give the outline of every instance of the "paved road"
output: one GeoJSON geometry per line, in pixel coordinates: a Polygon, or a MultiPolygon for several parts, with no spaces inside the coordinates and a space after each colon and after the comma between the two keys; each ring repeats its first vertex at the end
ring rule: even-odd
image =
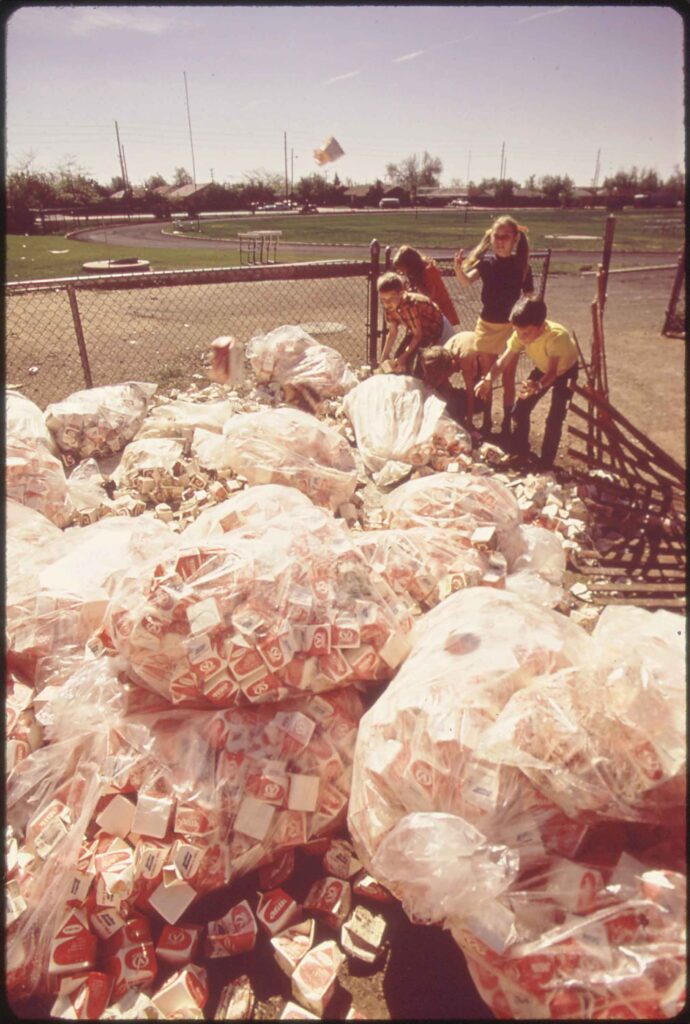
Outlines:
{"type": "MultiPolygon", "coordinates": [[[[188,248],[195,245],[208,250],[233,251],[237,249],[237,241],[200,238],[190,235],[177,236],[163,233],[163,225],[169,231],[172,225],[157,223],[135,223],[109,228],[82,229],[73,236],[78,240],[95,242],[102,244],[151,248],[188,248]]],[[[330,245],[289,241],[283,244],[286,249],[312,252],[315,259],[354,258],[366,257],[369,251],[368,245],[343,244],[330,245]]],[[[621,267],[644,266],[662,264],[675,264],[677,252],[672,251],[663,253],[614,253],[610,266],[621,267]]],[[[601,255],[601,249],[572,251],[553,247],[551,259],[561,262],[584,263],[595,262],[601,255]]],[[[453,248],[432,248],[426,250],[428,255],[434,257],[447,257],[453,252],[453,248]]],[[[261,220],[261,214],[256,219],[258,230],[261,220]]]]}

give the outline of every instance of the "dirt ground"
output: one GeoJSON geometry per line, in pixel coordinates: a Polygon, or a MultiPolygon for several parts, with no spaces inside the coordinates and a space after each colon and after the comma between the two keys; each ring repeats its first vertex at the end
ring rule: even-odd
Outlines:
{"type": "MultiPolygon", "coordinates": [[[[685,339],[663,337],[661,330],[669,300],[674,270],[610,273],[604,324],[610,399],[624,416],[679,463],[685,464],[686,392],[685,339]]],[[[494,1018],[477,993],[462,956],[447,931],[411,925],[398,903],[379,907],[369,904],[371,910],[383,913],[387,922],[387,945],[380,962],[370,967],[349,959],[340,971],[338,992],[326,1011],[328,1019],[342,1019],[351,1005],[368,1019],[403,1019],[490,1020],[494,1018]]],[[[254,1019],[277,1019],[286,1000],[291,998],[289,980],[276,966],[264,937],[253,954],[212,962],[210,1011],[215,1007],[222,984],[242,973],[250,973],[257,997],[254,1019]]],[[[596,286],[593,276],[551,275],[545,295],[549,316],[575,331],[586,358],[590,355],[591,306],[596,286]]],[[[296,873],[283,885],[297,900],[304,898],[311,882],[322,873],[321,859],[298,852],[296,873]]],[[[212,917],[217,917],[246,895],[255,900],[255,875],[233,888],[231,896],[214,902],[212,917]]],[[[263,297],[263,318],[272,326],[291,321],[283,305],[277,302],[271,310],[268,290],[263,297]]],[[[675,253],[620,259],[617,266],[635,266],[675,262],[675,253]]],[[[58,369],[64,359],[74,360],[73,341],[68,354],[55,345],[50,356],[58,369]]],[[[18,1008],[21,1019],[47,1019],[42,1007],[18,1008]]],[[[535,414],[532,441],[537,448],[544,412],[535,414]]],[[[568,431],[564,431],[559,461],[567,461],[568,431]]],[[[316,940],[337,937],[322,925],[316,940]]],[[[199,902],[189,920],[202,919],[204,908],[199,902]]],[[[201,370],[201,352],[199,361],[187,366],[188,375],[201,370]]],[[[25,378],[29,386],[21,389],[32,398],[32,378],[25,378]]],[[[320,339],[337,347],[337,335],[320,339]]],[[[496,396],[494,419],[497,424],[500,400],[496,396]]],[[[335,303],[337,282],[330,285],[335,303]]],[[[578,260],[584,263],[588,258],[578,253],[578,260]]],[[[338,319],[331,312],[323,320],[338,319]]],[[[24,366],[15,363],[18,376],[24,366]]],[[[317,319],[312,308],[308,319],[317,319]]]]}

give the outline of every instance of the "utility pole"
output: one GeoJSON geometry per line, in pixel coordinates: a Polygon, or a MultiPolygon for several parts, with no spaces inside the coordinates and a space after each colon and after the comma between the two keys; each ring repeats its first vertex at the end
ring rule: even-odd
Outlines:
{"type": "Polygon", "coordinates": [[[288,200],[288,180],[287,157],[287,136],[285,131],[284,134],[284,153],[285,193],[285,199],[288,200]]]}
{"type": "Polygon", "coordinates": [[[600,163],[601,149],[598,149],[594,177],[592,183],[593,187],[598,187],[598,183],[600,171],[600,163]]]}
{"type": "Polygon", "coordinates": [[[471,149],[468,154],[467,173],[466,182],[466,186],[469,187],[470,177],[471,155],[471,149]]]}
{"type": "Polygon", "coordinates": [[[503,180],[504,166],[505,140],[502,145],[500,169],[499,180],[501,183],[503,180]]]}
{"type": "Polygon", "coordinates": [[[192,160],[193,182],[196,189],[197,182],[196,177],[194,151],[192,135],[191,118],[190,114],[188,93],[186,72],[183,72],[185,88],[186,102],[187,113],[189,132],[191,155],[192,160]]]}
{"type": "Polygon", "coordinates": [[[119,161],[121,170],[121,174],[123,182],[123,188],[126,189],[128,185],[125,166],[123,157],[123,153],[120,141],[118,125],[117,121],[115,121],[115,127],[119,161]]]}
{"type": "Polygon", "coordinates": [[[124,168],[125,184],[125,188],[129,191],[129,182],[127,166],[124,146],[122,146],[122,159],[124,168]]]}
{"type": "Polygon", "coordinates": [[[290,155],[291,164],[290,179],[290,196],[292,197],[294,194],[294,150],[291,146],[290,155]]]}

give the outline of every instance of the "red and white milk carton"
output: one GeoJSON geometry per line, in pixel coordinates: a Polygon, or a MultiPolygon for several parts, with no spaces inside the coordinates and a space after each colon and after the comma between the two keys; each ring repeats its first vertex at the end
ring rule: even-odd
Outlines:
{"type": "Polygon", "coordinates": [[[341,879],[349,879],[360,871],[362,866],[355,856],[354,848],[349,841],[342,839],[336,839],[331,842],[323,858],[324,869],[328,874],[341,879]]]}
{"type": "Polygon", "coordinates": [[[586,866],[564,859],[558,858],[553,861],[549,869],[547,883],[549,895],[564,909],[579,914],[588,914],[594,911],[597,905],[597,897],[603,889],[603,879],[601,873],[596,868],[586,866]]]}
{"type": "Polygon", "coordinates": [[[205,949],[206,955],[211,958],[235,955],[250,951],[255,947],[258,930],[257,923],[249,903],[245,899],[234,906],[220,919],[208,922],[205,949]]]}
{"type": "Polygon", "coordinates": [[[271,937],[287,928],[299,915],[301,908],[289,894],[279,888],[260,894],[256,914],[258,921],[271,937]]]}
{"type": "Polygon", "coordinates": [[[203,1010],[208,998],[207,972],[204,968],[194,964],[190,964],[174,974],[151,998],[151,1003],[166,1017],[179,1016],[184,1010],[203,1010]]]}
{"type": "Polygon", "coordinates": [[[321,1017],[327,1005],[334,993],[337,979],[337,972],[345,957],[334,941],[329,940],[319,944],[308,952],[296,967],[291,979],[293,996],[304,1006],[321,1017]]]}
{"type": "Polygon", "coordinates": [[[164,963],[182,966],[191,962],[195,956],[199,943],[202,930],[202,925],[173,925],[165,924],[161,932],[155,950],[157,958],[164,963]]]}
{"type": "Polygon", "coordinates": [[[154,980],[157,972],[157,963],[153,944],[149,942],[127,945],[121,948],[112,956],[105,959],[103,963],[103,969],[114,979],[113,997],[118,1000],[131,988],[146,985],[154,980]]]}
{"type": "Polygon", "coordinates": [[[292,975],[299,962],[313,946],[315,931],[315,919],[309,919],[294,925],[275,935],[270,941],[274,951],[274,957],[279,966],[288,976],[292,975]]]}
{"type": "Polygon", "coordinates": [[[101,972],[91,972],[62,978],[57,998],[51,1010],[51,1015],[65,1019],[90,1020],[99,1019],[108,1005],[113,987],[113,977],[101,972]]]}
{"type": "Polygon", "coordinates": [[[304,909],[310,911],[331,928],[339,928],[347,917],[350,911],[351,901],[351,887],[348,881],[332,876],[326,876],[312,885],[304,902],[304,909]]]}
{"type": "Polygon", "coordinates": [[[78,908],[73,908],[66,914],[51,943],[50,959],[48,971],[52,974],[71,974],[88,970],[94,966],[98,941],[96,936],[89,929],[86,913],[78,908]]]}

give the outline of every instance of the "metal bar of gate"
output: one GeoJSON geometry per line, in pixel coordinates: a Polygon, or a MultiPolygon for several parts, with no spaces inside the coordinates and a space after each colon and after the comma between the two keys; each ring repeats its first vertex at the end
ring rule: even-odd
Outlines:
{"type": "Polygon", "coordinates": [[[75,289],[73,284],[67,284],[66,289],[70,304],[74,325],[75,331],[85,382],[88,388],[92,388],[93,384],[81,320],[77,301],[75,289]]]}

